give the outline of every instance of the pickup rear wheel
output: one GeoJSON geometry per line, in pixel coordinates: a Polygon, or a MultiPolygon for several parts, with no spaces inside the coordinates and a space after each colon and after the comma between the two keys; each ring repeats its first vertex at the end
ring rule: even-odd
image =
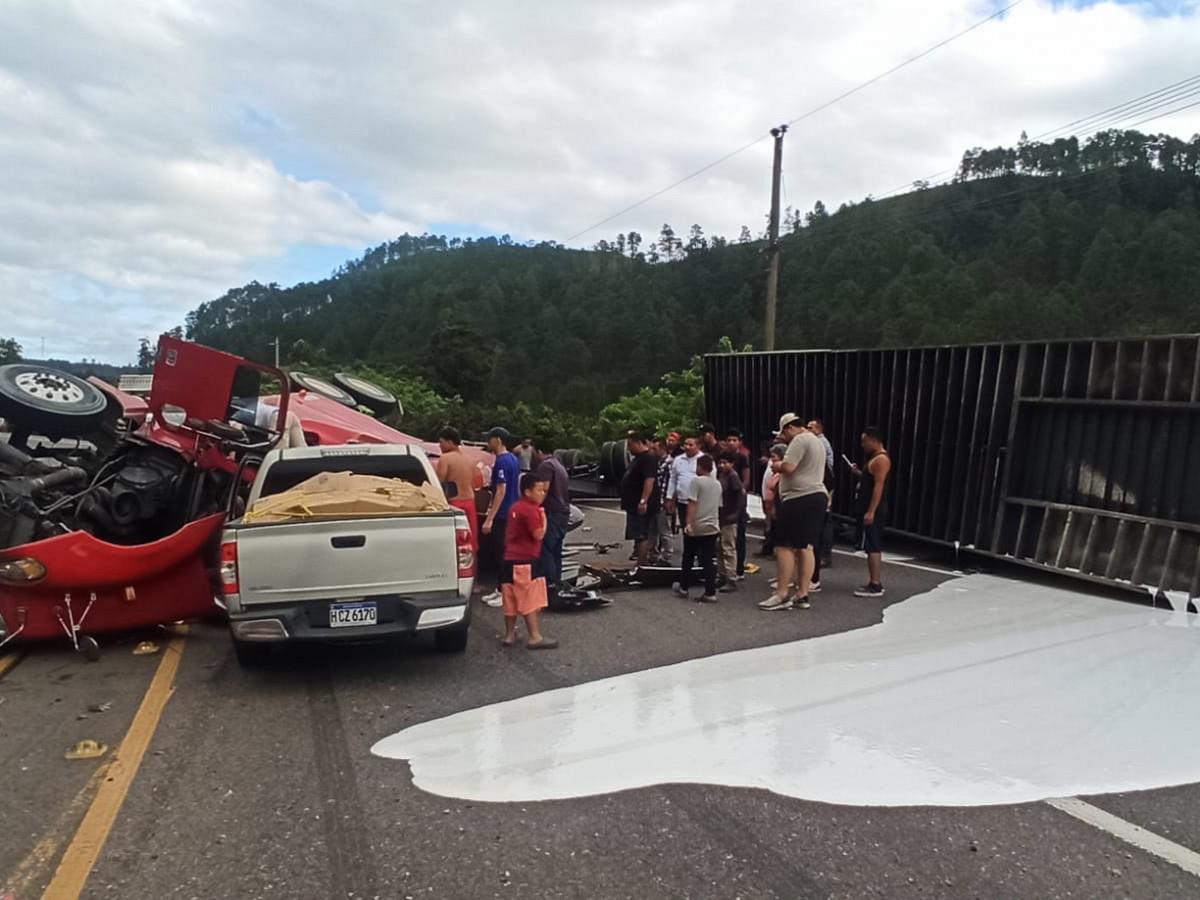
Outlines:
{"type": "Polygon", "coordinates": [[[444,653],[456,653],[465,651],[468,640],[468,629],[463,628],[451,630],[442,630],[434,632],[434,644],[436,651],[444,653]]]}
{"type": "Polygon", "coordinates": [[[255,642],[249,642],[234,640],[233,645],[235,656],[240,666],[244,668],[255,668],[263,666],[270,660],[272,647],[269,643],[255,642]]]}

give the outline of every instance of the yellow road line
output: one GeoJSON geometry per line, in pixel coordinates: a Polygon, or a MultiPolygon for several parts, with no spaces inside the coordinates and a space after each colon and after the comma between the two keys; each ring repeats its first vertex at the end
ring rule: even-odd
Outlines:
{"type": "Polygon", "coordinates": [[[78,822],[106,774],[109,766],[109,760],[103,760],[65,810],[60,814],[34,847],[14,870],[8,878],[0,882],[0,897],[22,898],[32,896],[34,886],[40,883],[45,873],[57,857],[63,842],[63,837],[78,822]]]}
{"type": "Polygon", "coordinates": [[[124,738],[112,758],[105,777],[43,896],[43,900],[74,900],[79,897],[112,828],[173,690],[173,682],[179,667],[185,642],[186,628],[182,626],[167,645],[155,674],[124,738]]]}
{"type": "Polygon", "coordinates": [[[7,674],[23,658],[23,654],[18,652],[13,652],[0,656],[0,678],[7,674]]]}

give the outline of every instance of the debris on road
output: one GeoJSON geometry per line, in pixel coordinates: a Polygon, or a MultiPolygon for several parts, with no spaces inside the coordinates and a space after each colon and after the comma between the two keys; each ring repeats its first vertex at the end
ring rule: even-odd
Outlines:
{"type": "Polygon", "coordinates": [[[91,739],[85,739],[80,741],[63,755],[66,760],[94,759],[104,755],[108,749],[107,745],[91,739]]]}
{"type": "Polygon", "coordinates": [[[142,641],[136,645],[132,652],[132,655],[151,655],[157,653],[160,648],[158,643],[151,641],[142,641]]]}

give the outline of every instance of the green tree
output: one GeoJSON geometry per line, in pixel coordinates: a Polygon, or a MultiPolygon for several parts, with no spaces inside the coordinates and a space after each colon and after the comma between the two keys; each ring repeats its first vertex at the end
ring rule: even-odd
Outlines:
{"type": "Polygon", "coordinates": [[[22,359],[23,349],[21,345],[16,339],[10,338],[0,338],[0,364],[7,364],[17,362],[22,359]]]}
{"type": "Polygon", "coordinates": [[[148,337],[141,337],[139,343],[135,365],[140,372],[149,373],[154,367],[156,349],[148,337]]]}

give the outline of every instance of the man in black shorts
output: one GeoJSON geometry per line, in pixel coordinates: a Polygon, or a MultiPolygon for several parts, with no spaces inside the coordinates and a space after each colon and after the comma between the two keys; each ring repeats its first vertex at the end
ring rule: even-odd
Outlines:
{"type": "Polygon", "coordinates": [[[635,541],[635,554],[638,565],[643,567],[647,564],[649,548],[650,525],[657,508],[655,490],[658,462],[645,435],[631,431],[627,438],[627,445],[632,457],[620,484],[621,507],[626,513],[626,539],[635,541]]]}
{"type": "Polygon", "coordinates": [[[772,461],[772,468],[780,473],[779,496],[779,517],[776,522],[775,541],[778,570],[776,591],[758,606],[765,611],[787,610],[796,607],[806,610],[810,605],[808,594],[815,564],[815,549],[819,545],[827,501],[824,484],[825,452],[820,440],[805,427],[802,419],[794,413],[785,413],[779,421],[779,438],[789,446],[783,459],[772,461]],[[795,576],[798,592],[793,594],[790,587],[795,576]]]}
{"type": "Polygon", "coordinates": [[[859,479],[855,502],[855,511],[859,518],[862,537],[862,548],[867,554],[869,579],[868,584],[856,590],[853,594],[860,597],[881,597],[885,594],[881,579],[884,523],[887,515],[886,484],[891,468],[891,460],[878,429],[869,425],[861,434],[861,445],[867,456],[864,469],[854,465],[852,471],[859,479]]]}

